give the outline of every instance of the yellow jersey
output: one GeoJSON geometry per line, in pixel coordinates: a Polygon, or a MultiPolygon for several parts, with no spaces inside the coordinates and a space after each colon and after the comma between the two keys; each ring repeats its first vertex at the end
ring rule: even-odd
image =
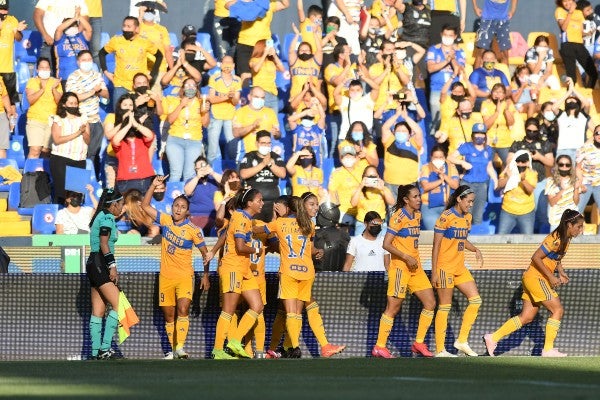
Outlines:
{"type": "Polygon", "coordinates": [[[257,41],[264,39],[265,40],[271,39],[271,24],[276,7],[277,7],[278,1],[271,1],[265,16],[254,21],[249,22],[247,21],[242,22],[241,28],[238,39],[238,43],[253,47],[257,41]]]}
{"type": "Polygon", "coordinates": [[[464,267],[464,255],[465,243],[472,225],[472,218],[471,214],[462,215],[453,207],[443,212],[436,222],[434,232],[443,235],[440,246],[437,262],[437,267],[442,269],[447,272],[452,273],[458,269],[464,267]]]}
{"type": "MultiPolygon", "coordinates": [[[[38,99],[35,103],[31,104],[27,112],[27,118],[36,121],[47,124],[49,123],[49,117],[56,114],[57,106],[53,93],[52,88],[58,80],[56,78],[50,77],[47,81],[43,94],[38,99]]],[[[26,89],[31,89],[37,92],[41,89],[41,79],[38,77],[34,77],[29,79],[26,85],[26,89]]],[[[56,90],[62,93],[62,87],[59,83],[56,90]]]]}
{"type": "MultiPolygon", "coordinates": [[[[583,25],[585,18],[581,10],[575,10],[570,17],[569,23],[566,30],[564,31],[561,30],[561,43],[569,42],[574,43],[583,43],[583,25]]],[[[569,12],[562,7],[557,7],[555,11],[555,18],[557,21],[566,19],[569,12]]]]}
{"type": "MultiPolygon", "coordinates": [[[[514,215],[524,215],[534,210],[535,208],[534,193],[527,194],[520,183],[517,187],[504,193],[502,204],[502,210],[503,210],[514,215]]],[[[528,183],[534,187],[538,184],[537,172],[531,169],[527,169],[525,172],[525,178],[528,183]]],[[[503,173],[500,177],[507,177],[507,174],[503,173]]]]}
{"type": "Polygon", "coordinates": [[[224,18],[229,17],[230,14],[228,9],[225,7],[226,3],[230,1],[231,0],[215,0],[214,13],[216,17],[224,18]]]}
{"type": "Polygon", "coordinates": [[[151,42],[138,36],[131,40],[126,40],[123,36],[119,35],[111,38],[104,48],[107,53],[115,53],[114,87],[123,87],[131,91],[133,86],[133,79],[134,75],[140,72],[146,74],[150,73],[147,66],[147,54],[155,54],[158,50],[156,46],[151,42]]]}
{"type": "Polygon", "coordinates": [[[457,4],[457,0],[430,0],[430,8],[431,10],[442,11],[447,11],[453,13],[459,13],[460,11],[458,8],[457,4]]]}
{"type": "Polygon", "coordinates": [[[313,54],[315,53],[316,49],[316,43],[314,29],[314,22],[307,17],[302,23],[301,21],[299,28],[301,37],[301,41],[310,44],[313,54]]]}
{"type": "MultiPolygon", "coordinates": [[[[383,104],[387,103],[389,94],[394,94],[403,89],[403,86],[395,72],[392,70],[390,74],[389,74],[381,81],[378,96],[375,102],[375,110],[379,109],[383,104]]],[[[385,67],[383,63],[379,62],[374,64],[369,68],[369,72],[372,78],[376,78],[385,72],[385,67]]],[[[395,102],[391,102],[386,106],[386,110],[395,109],[397,104],[395,102]]],[[[408,69],[402,64],[399,67],[407,76],[409,73],[408,69]]]]}
{"type": "MultiPolygon", "coordinates": [[[[417,210],[411,218],[410,214],[403,208],[394,212],[390,218],[387,233],[394,235],[392,242],[393,247],[405,254],[414,258],[418,263],[421,268],[421,263],[418,248],[418,244],[420,233],[421,213],[417,210]]],[[[390,266],[394,268],[403,269],[408,271],[408,267],[397,255],[391,254],[390,266]]]]}
{"type": "Polygon", "coordinates": [[[252,242],[252,218],[245,210],[238,209],[233,212],[225,233],[227,235],[224,247],[224,254],[220,261],[220,267],[221,267],[243,271],[248,268],[250,268],[250,254],[238,254],[236,250],[235,241],[236,238],[243,239],[247,246],[251,246],[252,242]]]}
{"type": "Polygon", "coordinates": [[[194,274],[192,252],[194,246],[200,249],[205,247],[204,237],[201,229],[186,219],[178,224],[173,223],[172,216],[157,211],[156,223],[160,224],[162,240],[161,243],[161,261],[160,274],[167,279],[177,279],[183,277],[188,277],[194,274]]]}
{"type": "MultiPolygon", "coordinates": [[[[324,74],[324,78],[327,84],[328,100],[329,111],[339,111],[339,107],[335,104],[334,95],[335,85],[332,83],[333,79],[339,76],[343,72],[344,68],[340,66],[337,62],[335,62],[328,65],[325,69],[324,74]]],[[[357,68],[355,64],[352,64],[350,71],[347,75],[345,79],[355,79],[358,77],[357,72],[357,68]]],[[[348,88],[343,89],[341,94],[344,96],[348,96],[348,88]]]]}
{"type": "MultiPolygon", "coordinates": [[[[539,249],[541,249],[546,256],[542,260],[544,266],[550,271],[554,273],[559,263],[565,255],[570,243],[570,240],[563,253],[558,253],[561,243],[560,238],[553,233],[551,233],[546,236],[539,249]]],[[[524,276],[537,277],[547,279],[534,265],[531,261],[529,268],[524,272],[524,276]]]]}
{"type": "Polygon", "coordinates": [[[297,165],[296,170],[291,180],[292,188],[292,194],[295,196],[300,196],[306,192],[310,192],[314,194],[319,198],[319,188],[323,186],[323,182],[324,178],[322,169],[313,166],[311,170],[309,171],[297,165]]]}
{"type": "MultiPolygon", "coordinates": [[[[509,148],[513,142],[511,135],[511,126],[508,127],[504,113],[501,113],[496,119],[493,125],[487,130],[487,136],[491,142],[491,146],[497,148],[509,148]]],[[[481,104],[481,112],[482,118],[487,118],[494,114],[496,110],[496,104],[494,104],[492,100],[488,99],[481,104]]],[[[516,112],[515,106],[511,103],[508,110],[513,116],[516,112]]]]}
{"type": "MultiPolygon", "coordinates": [[[[202,140],[203,136],[203,131],[202,118],[200,113],[201,109],[201,100],[195,97],[188,105],[181,109],[181,110],[175,121],[170,126],[169,131],[169,135],[185,139],[198,140],[202,140]]],[[[174,111],[182,101],[180,97],[167,96],[162,99],[162,102],[165,114],[167,115],[174,111]]]]}
{"type": "MultiPolygon", "coordinates": [[[[0,29],[0,73],[10,73],[14,72],[14,65],[13,61],[14,57],[15,35],[15,30],[17,29],[19,21],[13,15],[9,15],[1,22],[0,29]]],[[[18,43],[19,46],[24,44],[18,43]]]]}
{"type": "Polygon", "coordinates": [[[307,61],[303,61],[298,58],[294,64],[290,66],[290,77],[291,81],[290,92],[290,98],[294,97],[301,92],[305,83],[311,81],[316,87],[318,84],[321,67],[313,57],[307,61]]]}
{"type": "Polygon", "coordinates": [[[3,97],[8,95],[7,89],[1,76],[0,77],[0,113],[4,113],[6,111],[4,107],[4,103],[1,101],[3,97]]]}
{"type": "MultiPolygon", "coordinates": [[[[394,11],[394,7],[386,5],[383,0],[374,0],[370,13],[374,17],[379,18],[383,18],[384,11],[389,16],[394,11]]],[[[394,30],[399,29],[399,22],[397,12],[390,16],[389,19],[391,24],[394,30]]]]}
{"type": "MultiPolygon", "coordinates": [[[[165,55],[165,51],[170,51],[171,44],[168,30],[163,26],[157,23],[151,24],[142,23],[140,25],[139,35],[140,37],[149,41],[165,55]]],[[[147,55],[147,64],[148,70],[151,70],[154,64],[155,58],[153,55],[147,55]]],[[[166,72],[167,68],[166,57],[163,58],[159,70],[161,72],[166,72]]]]}
{"type": "Polygon", "coordinates": [[[257,150],[256,139],[256,132],[262,130],[266,130],[270,132],[273,132],[274,127],[279,127],[278,119],[276,114],[271,108],[265,107],[259,110],[255,110],[246,105],[236,110],[233,119],[233,126],[247,126],[253,124],[256,120],[260,120],[260,125],[256,130],[252,131],[243,137],[244,148],[246,153],[257,150]]]}
{"type": "Polygon", "coordinates": [[[312,248],[315,231],[314,224],[312,224],[310,236],[305,236],[301,231],[296,220],[296,216],[291,216],[277,219],[265,225],[264,229],[267,234],[273,233],[278,237],[281,259],[279,272],[298,280],[308,280],[315,277],[315,271],[312,259],[312,248]]]}
{"type": "Polygon", "coordinates": [[[417,146],[414,138],[410,138],[408,142],[401,144],[396,143],[393,135],[383,144],[385,150],[384,157],[384,181],[389,184],[400,185],[409,184],[417,182],[419,174],[419,154],[422,148],[417,146]]]}
{"type": "Polygon", "coordinates": [[[258,58],[251,58],[249,62],[250,67],[252,71],[252,86],[255,87],[257,86],[260,87],[267,92],[275,95],[279,94],[275,83],[277,70],[275,62],[271,60],[267,57],[264,61],[261,67],[257,73],[254,73],[253,66],[257,64],[260,59],[258,58]]]}
{"type": "Polygon", "coordinates": [[[459,148],[462,143],[471,142],[472,128],[475,123],[483,123],[482,114],[474,112],[467,120],[463,119],[457,116],[454,116],[449,119],[441,121],[440,131],[446,133],[448,136],[449,147],[448,154],[452,154],[459,148]]]}
{"type": "Polygon", "coordinates": [[[102,1],[103,0],[85,0],[85,2],[88,8],[88,16],[91,18],[100,18],[103,16],[102,1]]]}
{"type": "Polygon", "coordinates": [[[329,181],[329,193],[336,192],[340,206],[339,208],[342,215],[345,213],[354,216],[357,214],[357,208],[352,206],[350,202],[353,193],[359,186],[362,180],[362,176],[364,169],[368,166],[368,162],[365,159],[358,161],[352,170],[350,170],[342,166],[336,169],[331,173],[329,181]]]}
{"type": "MultiPolygon", "coordinates": [[[[241,92],[241,78],[233,74],[232,77],[231,82],[227,83],[223,77],[221,72],[218,72],[210,77],[208,85],[214,90],[216,96],[220,96],[227,95],[232,90],[235,92],[241,92]]],[[[213,118],[221,120],[232,120],[235,112],[235,106],[228,101],[224,102],[218,103],[211,105],[211,110],[213,118]]]]}

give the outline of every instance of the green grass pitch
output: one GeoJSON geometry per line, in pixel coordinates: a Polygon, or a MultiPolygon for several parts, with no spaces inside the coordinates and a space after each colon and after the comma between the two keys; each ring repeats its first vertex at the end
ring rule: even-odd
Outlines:
{"type": "Polygon", "coordinates": [[[367,358],[279,360],[147,360],[81,361],[29,361],[0,363],[0,397],[72,398],[130,398],[183,399],[302,399],[420,399],[468,400],[565,399],[600,399],[600,357],[578,357],[558,359],[543,359],[539,357],[489,357],[452,359],[414,359],[404,358],[389,360],[367,358]]]}

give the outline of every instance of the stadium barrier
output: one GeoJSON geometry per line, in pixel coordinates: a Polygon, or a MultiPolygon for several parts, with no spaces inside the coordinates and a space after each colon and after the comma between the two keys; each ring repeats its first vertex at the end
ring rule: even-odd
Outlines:
{"type": "MultiPolygon", "coordinates": [[[[85,274],[0,274],[2,326],[2,340],[0,344],[0,360],[47,359],[84,360],[91,352],[88,326],[90,313],[89,284],[85,274]]],[[[319,303],[328,338],[333,343],[342,343],[348,346],[341,357],[367,357],[376,340],[380,317],[385,307],[387,283],[384,273],[332,273],[317,274],[313,294],[319,303]]],[[[559,349],[575,356],[600,355],[600,308],[592,306],[598,299],[599,269],[570,269],[571,282],[559,290],[565,309],[565,314],[556,344],[559,349]]],[[[118,352],[128,358],[161,358],[168,349],[168,342],[164,333],[164,320],[157,303],[158,273],[120,273],[119,284],[141,319],[140,324],[132,328],[132,336],[121,345],[113,345],[118,352]]],[[[479,286],[483,304],[470,337],[470,344],[477,353],[484,354],[484,347],[480,339],[483,334],[496,328],[509,317],[519,312],[521,305],[520,270],[473,270],[473,274],[479,286]]],[[[193,358],[208,358],[213,346],[216,322],[220,312],[217,274],[211,275],[211,288],[207,291],[196,291],[190,316],[190,328],[186,348],[193,358]]],[[[535,321],[500,343],[498,353],[512,355],[539,355],[542,349],[547,312],[542,311],[535,321]]],[[[408,296],[395,324],[389,340],[391,350],[403,356],[410,356],[410,345],[414,337],[421,307],[415,296],[408,296]]],[[[453,351],[452,344],[460,327],[460,319],[468,302],[457,290],[452,303],[447,334],[447,349],[453,351]]],[[[276,312],[277,275],[270,272],[267,276],[268,304],[265,309],[267,324],[267,346],[270,338],[270,328],[276,312]]],[[[309,327],[305,315],[301,343],[303,357],[318,356],[319,347],[309,327]]],[[[433,328],[428,331],[426,341],[433,350],[433,328]]],[[[197,273],[196,282],[201,280],[197,273]]]]}

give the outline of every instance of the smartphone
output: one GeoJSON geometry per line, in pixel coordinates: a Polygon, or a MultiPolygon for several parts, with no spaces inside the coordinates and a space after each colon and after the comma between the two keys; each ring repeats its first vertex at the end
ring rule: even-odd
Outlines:
{"type": "Polygon", "coordinates": [[[268,48],[272,48],[274,44],[273,40],[271,39],[267,39],[266,42],[266,47],[268,48]]]}
{"type": "Polygon", "coordinates": [[[366,181],[365,186],[370,187],[376,187],[378,186],[379,180],[378,178],[367,178],[366,181]]]}
{"type": "Polygon", "coordinates": [[[399,101],[407,99],[406,98],[406,94],[402,92],[398,92],[398,93],[392,95],[393,100],[399,101]]]}

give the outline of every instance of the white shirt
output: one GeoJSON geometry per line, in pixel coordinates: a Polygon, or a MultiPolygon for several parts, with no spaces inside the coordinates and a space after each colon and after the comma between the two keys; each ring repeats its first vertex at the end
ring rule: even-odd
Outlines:
{"type": "Polygon", "coordinates": [[[77,234],[80,230],[90,232],[89,224],[94,213],[94,209],[90,207],[82,206],[77,214],[72,213],[65,208],[58,211],[55,223],[57,225],[63,225],[64,234],[77,234]]]}
{"type": "Polygon", "coordinates": [[[53,37],[58,26],[62,23],[65,18],[73,18],[75,14],[75,7],[78,6],[82,9],[80,12],[82,16],[86,16],[89,14],[87,5],[84,0],[39,0],[35,7],[44,10],[43,23],[45,29],[50,36],[53,37]]]}
{"type": "Polygon", "coordinates": [[[374,103],[370,94],[365,94],[359,100],[355,101],[344,95],[340,107],[340,111],[342,119],[339,134],[339,141],[344,140],[352,123],[358,121],[362,121],[367,127],[370,133],[373,125],[373,121],[374,103]]]}
{"type": "Polygon", "coordinates": [[[586,137],[587,126],[589,118],[585,113],[580,111],[577,117],[573,116],[568,116],[566,112],[561,111],[557,117],[557,121],[559,129],[559,133],[557,143],[557,150],[576,149],[580,148],[585,143],[586,137]]]}
{"type": "Polygon", "coordinates": [[[367,240],[361,235],[352,237],[347,248],[347,254],[354,256],[354,261],[351,270],[353,272],[385,271],[384,260],[384,256],[389,254],[383,247],[384,232],[377,237],[377,240],[367,240]]]}

